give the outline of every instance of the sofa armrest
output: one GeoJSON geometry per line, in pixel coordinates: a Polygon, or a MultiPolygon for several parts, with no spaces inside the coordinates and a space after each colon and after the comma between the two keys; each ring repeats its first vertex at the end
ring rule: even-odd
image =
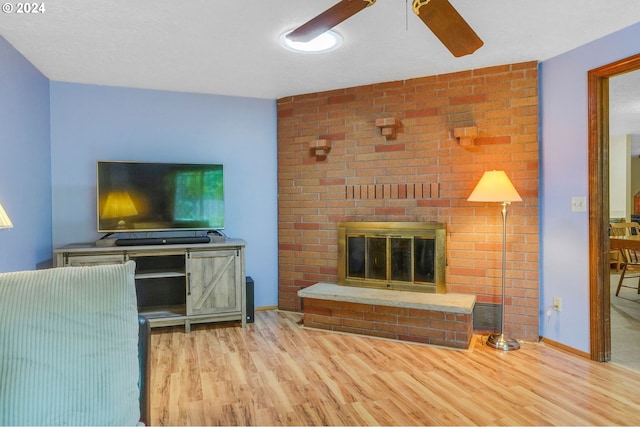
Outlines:
{"type": "Polygon", "coordinates": [[[150,322],[144,316],[138,315],[139,330],[138,351],[139,367],[140,411],[140,421],[146,425],[150,425],[150,375],[151,361],[150,356],[151,334],[150,322]]]}

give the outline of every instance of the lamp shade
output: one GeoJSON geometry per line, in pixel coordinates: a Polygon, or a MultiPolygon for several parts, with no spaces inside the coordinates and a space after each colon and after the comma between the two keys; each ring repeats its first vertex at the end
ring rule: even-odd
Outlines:
{"type": "Polygon", "coordinates": [[[102,218],[121,218],[134,216],[138,214],[138,212],[132,199],[129,193],[125,191],[117,191],[115,192],[110,192],[107,197],[104,208],[101,215],[102,218]]]}
{"type": "Polygon", "coordinates": [[[504,171],[498,171],[494,170],[484,172],[483,176],[477,184],[467,200],[474,202],[509,202],[522,201],[522,199],[504,171]]]}
{"type": "Polygon", "coordinates": [[[5,228],[11,228],[14,226],[13,225],[2,205],[0,203],[0,229],[5,228]]]}

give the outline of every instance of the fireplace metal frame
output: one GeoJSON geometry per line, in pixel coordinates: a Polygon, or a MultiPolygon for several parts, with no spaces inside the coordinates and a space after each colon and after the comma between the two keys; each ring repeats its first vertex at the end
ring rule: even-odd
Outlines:
{"type": "MultiPolygon", "coordinates": [[[[445,273],[446,269],[446,224],[434,222],[341,222],[338,227],[338,285],[390,289],[434,293],[446,293],[445,273]],[[391,269],[390,245],[387,243],[387,278],[383,280],[370,278],[351,277],[347,276],[348,251],[348,237],[383,238],[389,239],[396,238],[410,238],[433,239],[435,243],[434,282],[403,281],[390,279],[391,269]]],[[[411,257],[412,263],[411,273],[414,278],[415,257],[411,257]]]]}

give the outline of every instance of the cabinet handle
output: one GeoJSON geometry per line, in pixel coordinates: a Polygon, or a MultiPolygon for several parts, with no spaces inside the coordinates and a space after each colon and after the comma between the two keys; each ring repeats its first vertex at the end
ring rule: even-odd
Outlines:
{"type": "Polygon", "coordinates": [[[191,279],[191,272],[187,273],[187,295],[190,296],[191,296],[191,282],[190,277],[191,279]]]}

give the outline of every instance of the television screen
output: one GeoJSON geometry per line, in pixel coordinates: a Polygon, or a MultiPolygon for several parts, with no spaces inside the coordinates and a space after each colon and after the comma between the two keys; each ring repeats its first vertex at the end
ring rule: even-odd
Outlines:
{"type": "Polygon", "coordinates": [[[97,161],[97,202],[98,232],[131,232],[181,230],[218,230],[224,228],[224,199],[223,166],[219,164],[189,164],[97,161]]]}

